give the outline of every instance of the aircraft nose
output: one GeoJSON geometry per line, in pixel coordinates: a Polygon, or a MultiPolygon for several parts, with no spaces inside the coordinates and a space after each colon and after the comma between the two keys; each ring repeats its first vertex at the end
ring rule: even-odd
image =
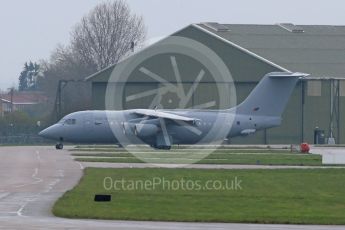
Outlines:
{"type": "Polygon", "coordinates": [[[58,138],[56,134],[57,134],[56,132],[56,128],[54,124],[53,126],[51,126],[45,129],[40,132],[39,133],[38,135],[42,137],[50,139],[54,139],[58,138]]]}
{"type": "Polygon", "coordinates": [[[47,133],[47,129],[45,129],[41,131],[37,134],[40,135],[38,136],[45,137],[47,133]]]}
{"type": "Polygon", "coordinates": [[[45,129],[40,132],[39,133],[38,135],[42,137],[47,137],[51,135],[49,135],[50,133],[49,128],[51,127],[49,127],[45,129]]]}

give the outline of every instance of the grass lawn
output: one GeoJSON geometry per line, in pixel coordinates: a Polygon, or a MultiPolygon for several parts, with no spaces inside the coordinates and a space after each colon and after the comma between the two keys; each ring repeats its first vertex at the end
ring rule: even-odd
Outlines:
{"type": "Polygon", "coordinates": [[[188,169],[107,169],[87,168],[81,182],[73,190],[66,193],[54,204],[53,213],[58,216],[73,218],[89,218],[131,220],[183,221],[220,222],[280,223],[311,224],[345,224],[345,169],[290,169],[268,170],[210,170],[188,169]],[[214,181],[219,181],[223,187],[225,183],[235,180],[240,181],[240,187],[231,187],[218,189],[211,186],[214,181]],[[94,194],[112,194],[112,202],[93,202],[94,194]],[[142,182],[156,180],[156,187],[148,186],[146,190],[142,187],[142,182]],[[116,188],[110,188],[114,180],[125,181],[124,186],[118,183],[116,188]],[[212,181],[208,189],[204,189],[208,181],[212,181]],[[137,182],[137,189],[128,186],[137,182]],[[105,189],[103,183],[106,177],[106,185],[109,190],[105,189]],[[196,184],[200,185],[198,190],[196,184]],[[163,187],[163,180],[166,182],[163,187]]]}

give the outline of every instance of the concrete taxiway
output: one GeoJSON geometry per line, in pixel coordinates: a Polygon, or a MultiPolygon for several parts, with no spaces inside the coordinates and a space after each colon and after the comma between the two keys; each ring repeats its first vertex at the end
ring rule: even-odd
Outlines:
{"type": "Polygon", "coordinates": [[[178,229],[257,229],[279,229],[292,230],[309,229],[317,230],[324,229],[345,229],[343,226],[318,226],[296,225],[272,225],[250,224],[205,223],[185,223],[163,222],[135,221],[82,220],[58,218],[51,215],[51,208],[54,202],[65,192],[75,186],[81,177],[83,167],[90,163],[83,165],[73,160],[68,151],[58,151],[51,147],[39,146],[41,147],[0,147],[0,229],[167,229],[171,230],[178,229]]]}
{"type": "Polygon", "coordinates": [[[314,154],[318,154],[322,155],[322,163],[326,165],[344,165],[345,163],[345,148],[335,147],[324,146],[322,147],[312,147],[310,151],[310,152],[314,154]]]}

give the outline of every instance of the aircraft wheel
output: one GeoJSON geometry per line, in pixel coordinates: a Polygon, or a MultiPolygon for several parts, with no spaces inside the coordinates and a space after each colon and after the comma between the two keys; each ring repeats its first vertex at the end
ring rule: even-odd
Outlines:
{"type": "Polygon", "coordinates": [[[159,149],[166,150],[170,150],[171,148],[171,146],[153,146],[154,148],[159,149]]]}
{"type": "Polygon", "coordinates": [[[59,144],[55,144],[57,145],[55,146],[57,150],[62,150],[63,148],[63,144],[61,143],[57,143],[59,144]]]}

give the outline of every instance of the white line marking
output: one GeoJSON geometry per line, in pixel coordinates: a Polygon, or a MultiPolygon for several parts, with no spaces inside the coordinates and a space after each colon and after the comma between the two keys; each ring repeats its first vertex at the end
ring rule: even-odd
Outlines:
{"type": "Polygon", "coordinates": [[[42,179],[38,177],[37,177],[39,170],[38,168],[35,168],[35,170],[33,174],[32,173],[32,178],[35,180],[37,180],[31,183],[31,184],[35,184],[39,183],[43,181],[43,179],[42,179]]]}
{"type": "Polygon", "coordinates": [[[40,164],[41,162],[41,160],[40,153],[37,149],[36,154],[36,156],[39,162],[40,164]]]}
{"type": "Polygon", "coordinates": [[[13,187],[18,188],[23,187],[29,185],[27,184],[22,184],[20,185],[16,185],[13,187]]]}
{"type": "Polygon", "coordinates": [[[30,201],[27,201],[22,205],[21,206],[16,213],[18,216],[24,216],[23,213],[23,211],[25,207],[30,201]]]}
{"type": "Polygon", "coordinates": [[[75,163],[79,165],[80,169],[83,170],[84,168],[84,167],[80,162],[76,161],[75,161],[74,157],[70,155],[70,157],[75,163]]]}
{"type": "Polygon", "coordinates": [[[77,164],[79,164],[81,171],[82,169],[83,171],[84,167],[80,162],[76,161],[77,164]]]}
{"type": "Polygon", "coordinates": [[[34,185],[42,182],[43,180],[42,178],[38,177],[37,176],[39,172],[39,168],[42,161],[40,156],[40,152],[38,151],[34,152],[36,153],[36,157],[39,163],[39,166],[35,168],[33,174],[31,176],[32,179],[34,179],[34,181],[29,183],[17,185],[12,186],[16,188],[26,187],[24,186],[34,185]]]}

